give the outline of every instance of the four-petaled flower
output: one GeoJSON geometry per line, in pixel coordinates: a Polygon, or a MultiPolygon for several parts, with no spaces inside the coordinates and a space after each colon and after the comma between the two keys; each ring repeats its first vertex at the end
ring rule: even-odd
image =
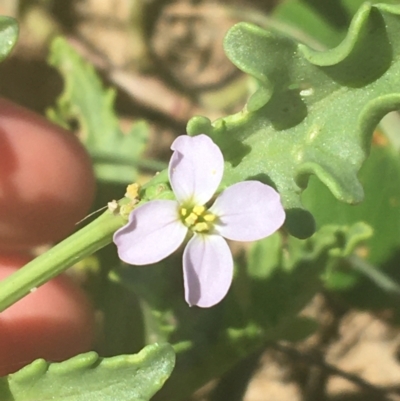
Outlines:
{"type": "Polygon", "coordinates": [[[230,286],[233,275],[233,258],[228,245],[224,238],[237,241],[252,241],[261,239],[274,233],[284,223],[285,213],[280,201],[280,196],[273,188],[258,181],[246,181],[235,184],[224,190],[216,199],[211,208],[206,206],[216,191],[222,179],[224,164],[223,156],[218,146],[207,136],[202,134],[194,137],[180,136],[173,143],[171,148],[174,152],[169,163],[169,177],[172,188],[177,200],[154,200],[136,208],[130,215],[128,224],[117,231],[114,236],[114,241],[118,248],[119,257],[128,264],[143,265],[158,262],[174,252],[183,242],[189,230],[193,235],[183,252],[183,262],[185,293],[185,298],[188,304],[203,307],[213,306],[225,296],[230,286]]]}

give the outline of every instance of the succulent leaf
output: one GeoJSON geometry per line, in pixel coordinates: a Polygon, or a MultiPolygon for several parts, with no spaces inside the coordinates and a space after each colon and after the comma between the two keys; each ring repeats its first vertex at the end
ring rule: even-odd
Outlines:
{"type": "Polygon", "coordinates": [[[238,114],[219,119],[212,123],[204,117],[194,117],[188,124],[188,134],[195,135],[205,131],[221,148],[225,156],[226,166],[223,184],[228,185],[238,181],[255,178],[275,186],[280,193],[287,212],[287,227],[292,234],[301,238],[309,237],[314,231],[313,217],[303,208],[300,197],[307,185],[310,174],[314,174],[326,185],[338,200],[352,204],[363,201],[364,192],[357,175],[369,152],[371,133],[384,114],[400,107],[400,91],[398,87],[398,77],[400,73],[400,6],[365,3],[354,17],[346,37],[340,45],[328,51],[318,52],[277,33],[271,33],[249,23],[240,23],[231,28],[225,39],[225,52],[236,66],[256,79],[260,87],[250,98],[245,108],[238,114]]]}
{"type": "Polygon", "coordinates": [[[44,401],[48,400],[71,401],[112,401],[116,400],[133,401],[147,401],[160,389],[171,373],[175,362],[175,354],[170,344],[153,344],[134,355],[123,355],[110,358],[101,358],[94,352],[79,355],[61,363],[49,363],[42,359],[38,359],[18,372],[0,380],[0,396],[3,401],[44,401]]]}

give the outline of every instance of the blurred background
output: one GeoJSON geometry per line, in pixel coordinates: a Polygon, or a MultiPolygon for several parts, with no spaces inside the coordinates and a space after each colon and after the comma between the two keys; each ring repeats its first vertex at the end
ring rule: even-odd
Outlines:
{"type": "MultiPolygon", "coordinates": [[[[59,71],[48,63],[49,47],[55,36],[62,35],[73,49],[88,63],[93,65],[105,86],[115,87],[116,93],[115,108],[121,130],[126,133],[132,124],[145,121],[148,140],[144,151],[147,159],[161,163],[149,166],[150,174],[167,163],[170,155],[169,146],[177,135],[184,134],[187,121],[194,115],[204,115],[212,120],[240,110],[255,84],[228,60],[223,51],[223,39],[227,30],[237,21],[247,21],[292,35],[299,40],[321,49],[337,44],[344,36],[353,13],[361,2],[328,0],[318,1],[238,0],[226,1],[196,0],[0,0],[0,14],[16,17],[20,24],[20,38],[11,56],[0,65],[0,95],[42,114],[54,106],[64,87],[64,80],[59,71]]],[[[319,327],[306,340],[293,343],[271,342],[255,353],[245,358],[221,378],[217,378],[191,396],[190,400],[231,401],[243,399],[247,401],[317,401],[400,400],[400,335],[398,315],[399,297],[374,305],[341,297],[322,289],[301,313],[317,321],[319,327]]],[[[109,304],[96,300],[104,313],[106,344],[117,338],[115,347],[104,347],[103,354],[137,351],[139,344],[126,346],[126,333],[133,330],[126,307],[136,303],[130,291],[118,287],[107,288],[109,304]]],[[[98,191],[97,207],[123,196],[125,184],[104,180],[98,191]]],[[[106,251],[99,257],[100,263],[115,263],[115,255],[106,251]]],[[[398,266],[398,251],[391,260],[391,268],[398,266]]],[[[79,122],[71,118],[69,125],[79,131],[79,122]]],[[[139,180],[146,180],[146,171],[141,173],[139,180]]],[[[160,399],[171,400],[160,392],[160,399]]],[[[375,135],[378,144],[382,134],[375,135]]],[[[359,289],[357,295],[367,290],[359,289]]]]}

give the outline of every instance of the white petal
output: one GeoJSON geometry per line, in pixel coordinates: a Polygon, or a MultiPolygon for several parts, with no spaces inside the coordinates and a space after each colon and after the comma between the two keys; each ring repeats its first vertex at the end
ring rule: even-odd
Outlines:
{"type": "Polygon", "coordinates": [[[169,164],[169,176],[172,188],[177,198],[180,203],[192,201],[195,205],[203,205],[213,196],[221,181],[223,173],[224,165],[223,156],[219,148],[208,136],[203,134],[193,137],[184,135],[177,137],[170,148],[174,151],[169,164]]]}
{"type": "Polygon", "coordinates": [[[233,260],[231,252],[228,245],[224,239],[217,235],[195,235],[189,242],[186,247],[183,256],[185,295],[186,302],[191,306],[196,305],[200,307],[210,307],[218,303],[224,298],[230,287],[233,275],[233,260]]]}
{"type": "Polygon", "coordinates": [[[130,215],[129,223],[114,233],[114,242],[117,246],[120,259],[129,264],[138,265],[144,265],[158,262],[174,252],[182,243],[187,233],[187,229],[180,221],[178,217],[178,209],[179,205],[176,201],[166,200],[155,200],[147,203],[134,210],[130,215]]]}
{"type": "Polygon", "coordinates": [[[216,200],[210,211],[219,217],[215,226],[216,231],[225,238],[238,241],[252,241],[261,239],[270,235],[279,229],[282,225],[285,219],[285,212],[281,203],[279,194],[273,188],[258,181],[244,181],[231,186],[222,192],[216,200]]]}

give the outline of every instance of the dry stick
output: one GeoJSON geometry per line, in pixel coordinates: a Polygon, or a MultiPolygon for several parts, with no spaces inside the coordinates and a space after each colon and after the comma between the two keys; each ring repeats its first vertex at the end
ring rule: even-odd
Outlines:
{"type": "Polygon", "coordinates": [[[269,347],[286,355],[293,359],[305,361],[306,363],[316,365],[328,372],[328,374],[341,377],[353,383],[359,387],[376,395],[382,397],[382,400],[391,400],[387,397],[388,393],[396,393],[396,390],[391,389],[381,388],[370,383],[355,374],[346,372],[332,365],[321,359],[309,354],[301,352],[293,347],[279,343],[269,343],[269,347]]]}
{"type": "Polygon", "coordinates": [[[69,36],[68,41],[79,54],[95,66],[98,70],[102,71],[113,84],[137,102],[148,108],[153,110],[173,119],[181,124],[186,124],[189,118],[195,115],[208,115],[209,118],[216,119],[216,115],[210,115],[210,111],[205,111],[193,104],[191,99],[169,87],[159,78],[153,75],[145,75],[125,70],[120,68],[116,68],[109,64],[105,56],[88,45],[82,38],[69,36]]]}

